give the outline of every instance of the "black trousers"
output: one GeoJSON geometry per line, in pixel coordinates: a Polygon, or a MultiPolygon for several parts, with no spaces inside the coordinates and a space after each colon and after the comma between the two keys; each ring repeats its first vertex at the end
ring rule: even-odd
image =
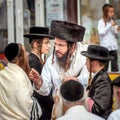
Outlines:
{"type": "MultiPolygon", "coordinates": [[[[111,61],[111,72],[118,72],[119,70],[118,63],[118,59],[117,50],[113,50],[115,51],[109,51],[109,55],[113,56],[113,59],[111,61]]],[[[109,61],[108,61],[105,67],[105,70],[108,71],[109,61]]]]}
{"type": "Polygon", "coordinates": [[[51,93],[52,93],[52,90],[51,92],[49,95],[47,96],[43,96],[38,93],[37,93],[35,90],[33,95],[35,95],[33,96],[37,98],[41,107],[42,111],[42,116],[38,119],[41,120],[50,120],[51,119],[52,109],[54,102],[53,98],[51,93]]]}

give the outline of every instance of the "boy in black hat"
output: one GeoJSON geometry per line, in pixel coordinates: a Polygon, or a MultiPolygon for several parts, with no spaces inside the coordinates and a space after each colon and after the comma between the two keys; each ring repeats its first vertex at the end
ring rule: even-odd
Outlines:
{"type": "MultiPolygon", "coordinates": [[[[43,68],[41,76],[43,80],[43,82],[42,84],[42,80],[36,80],[36,85],[35,85],[39,91],[39,93],[46,95],[50,93],[51,89],[54,97],[56,91],[64,81],[68,80],[68,76],[70,80],[72,77],[79,81],[84,85],[88,84],[87,83],[88,78],[89,74],[85,64],[86,59],[84,56],[80,55],[80,51],[82,50],[86,50],[87,49],[87,45],[84,45],[80,43],[83,40],[85,29],[84,27],[76,24],[63,21],[55,20],[54,19],[51,23],[50,30],[50,35],[54,37],[55,37],[54,47],[53,54],[47,59],[46,63],[43,68]]],[[[33,75],[38,74],[33,70],[30,75],[32,80],[34,78],[33,82],[35,80],[35,76],[33,75]]]]}
{"type": "Polygon", "coordinates": [[[114,107],[115,111],[113,112],[112,112],[108,118],[108,120],[119,120],[120,118],[120,76],[118,76],[118,77],[114,79],[111,83],[111,84],[113,87],[113,95],[115,99],[114,106],[115,104],[115,109],[114,107]]]}
{"type": "Polygon", "coordinates": [[[111,111],[112,107],[112,89],[110,83],[110,79],[108,75],[105,71],[104,68],[107,61],[112,59],[112,56],[109,55],[109,52],[107,48],[101,46],[95,45],[89,45],[87,51],[82,51],[81,53],[82,55],[87,57],[86,60],[86,64],[87,68],[90,73],[90,78],[88,82],[89,87],[87,88],[89,89],[88,96],[91,99],[88,99],[89,107],[89,111],[98,115],[102,117],[107,118],[111,111]],[[93,78],[91,78],[91,73],[94,73],[93,78]]]}
{"type": "MultiPolygon", "coordinates": [[[[34,68],[39,74],[40,76],[41,74],[41,73],[43,66],[46,61],[46,55],[48,52],[50,48],[50,39],[52,39],[54,38],[49,35],[49,29],[46,27],[42,27],[34,26],[36,27],[31,27],[30,30],[29,34],[25,34],[24,37],[29,38],[29,42],[31,46],[31,51],[28,56],[30,68],[34,68]]],[[[42,110],[42,115],[40,119],[38,120],[50,120],[51,116],[52,107],[53,103],[53,101],[51,97],[52,96],[43,96],[39,94],[35,91],[34,90],[34,95],[38,100],[41,106],[42,110]]]]}

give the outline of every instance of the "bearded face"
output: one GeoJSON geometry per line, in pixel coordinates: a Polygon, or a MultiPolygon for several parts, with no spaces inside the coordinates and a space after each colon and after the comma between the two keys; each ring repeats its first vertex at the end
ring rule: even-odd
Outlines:
{"type": "Polygon", "coordinates": [[[67,42],[64,40],[62,40],[57,38],[55,39],[54,52],[56,57],[58,61],[59,66],[65,70],[66,72],[69,68],[71,63],[71,60],[70,59],[76,47],[76,44],[75,43],[67,42]]]}
{"type": "Polygon", "coordinates": [[[61,66],[65,65],[67,60],[68,56],[67,52],[63,54],[60,53],[56,51],[56,54],[55,52],[59,65],[61,66]],[[61,54],[61,57],[58,56],[58,54],[61,54]]]}

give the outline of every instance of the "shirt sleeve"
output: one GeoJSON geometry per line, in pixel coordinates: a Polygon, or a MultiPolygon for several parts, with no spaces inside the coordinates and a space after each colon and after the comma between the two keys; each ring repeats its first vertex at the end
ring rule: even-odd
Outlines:
{"type": "Polygon", "coordinates": [[[104,35],[107,34],[107,33],[112,26],[110,23],[107,23],[106,26],[104,22],[101,18],[101,20],[99,20],[98,25],[98,32],[100,35],[104,35]]]}
{"type": "Polygon", "coordinates": [[[41,86],[39,91],[38,92],[43,95],[47,95],[51,92],[52,86],[51,73],[51,63],[52,65],[51,61],[51,57],[49,58],[48,59],[43,67],[42,71],[41,76],[43,80],[43,82],[42,86],[41,86]]]}

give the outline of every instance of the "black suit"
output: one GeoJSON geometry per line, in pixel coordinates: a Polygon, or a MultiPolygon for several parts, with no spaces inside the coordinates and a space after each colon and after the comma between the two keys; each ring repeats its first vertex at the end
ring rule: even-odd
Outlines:
{"type": "Polygon", "coordinates": [[[110,84],[110,79],[107,73],[102,69],[102,70],[97,73],[94,77],[92,81],[91,85],[89,89],[89,93],[88,96],[93,99],[94,103],[93,107],[92,108],[92,113],[94,113],[102,117],[107,118],[110,113],[112,109],[112,88],[110,84]]]}
{"type": "MultiPolygon", "coordinates": [[[[38,100],[42,110],[42,115],[39,120],[50,120],[52,111],[52,107],[54,102],[53,101],[52,95],[51,94],[47,96],[43,96],[38,93],[35,91],[34,90],[34,95],[38,100]]],[[[41,64],[39,59],[38,56],[34,55],[36,54],[30,53],[29,56],[29,62],[30,68],[32,68],[36,69],[39,73],[40,75],[42,70],[43,65],[41,64]]]]}

